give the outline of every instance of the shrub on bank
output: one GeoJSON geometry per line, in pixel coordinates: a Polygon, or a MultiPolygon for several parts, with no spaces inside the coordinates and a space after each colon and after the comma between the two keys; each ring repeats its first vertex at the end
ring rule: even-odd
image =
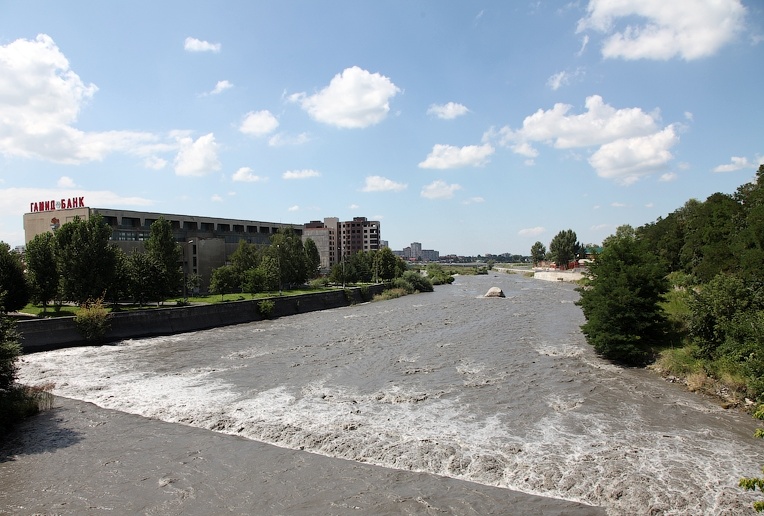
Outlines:
{"type": "Polygon", "coordinates": [[[105,336],[110,327],[110,316],[108,311],[103,304],[103,298],[99,298],[94,301],[90,301],[81,306],[74,318],[75,323],[78,329],[85,339],[89,341],[97,341],[105,336]]]}

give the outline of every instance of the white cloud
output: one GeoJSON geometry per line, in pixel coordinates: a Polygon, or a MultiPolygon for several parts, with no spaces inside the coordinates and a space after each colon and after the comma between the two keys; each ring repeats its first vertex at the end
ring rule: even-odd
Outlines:
{"type": "Polygon", "coordinates": [[[360,209],[360,206],[356,204],[352,204],[348,206],[348,209],[352,210],[356,210],[360,209]]]}
{"type": "Polygon", "coordinates": [[[210,200],[213,202],[223,202],[223,198],[219,195],[217,194],[213,194],[215,195],[212,195],[210,200]]]}
{"type": "Polygon", "coordinates": [[[212,52],[217,53],[221,51],[222,45],[219,43],[211,43],[191,37],[186,37],[184,44],[184,50],[191,52],[212,52]]]}
{"type": "Polygon", "coordinates": [[[144,161],[144,167],[155,170],[160,170],[164,168],[167,164],[167,160],[160,158],[156,156],[148,156],[144,161]]]}
{"type": "Polygon", "coordinates": [[[678,174],[674,172],[668,172],[663,174],[659,177],[659,181],[662,182],[670,182],[674,181],[678,179],[678,174]]]}
{"type": "Polygon", "coordinates": [[[239,128],[242,133],[257,137],[264,136],[274,131],[279,125],[279,123],[275,116],[267,110],[261,110],[263,111],[251,112],[246,114],[239,128]]]}
{"type": "Polygon", "coordinates": [[[316,121],[343,128],[364,128],[378,123],[385,119],[389,111],[389,101],[401,90],[386,77],[377,73],[372,73],[355,66],[346,69],[331,80],[330,84],[316,94],[310,96],[304,93],[291,94],[288,99],[299,104],[316,121]]]}
{"type": "Polygon", "coordinates": [[[661,129],[659,123],[659,111],[648,113],[639,108],[629,108],[617,109],[605,103],[600,96],[594,95],[587,98],[585,103],[586,111],[580,114],[571,113],[572,105],[559,103],[549,110],[540,109],[523,120],[522,128],[514,130],[506,126],[497,131],[491,128],[484,136],[484,141],[497,140],[499,145],[508,146],[516,153],[529,158],[537,158],[538,150],[530,144],[540,142],[561,149],[600,147],[590,156],[589,161],[600,177],[613,179],[622,184],[631,184],[643,176],[665,166],[674,156],[667,150],[679,141],[673,126],[661,129]]]}
{"type": "Polygon", "coordinates": [[[299,179],[304,179],[316,177],[320,177],[322,175],[318,171],[310,169],[302,169],[304,170],[299,170],[285,171],[281,177],[286,180],[299,179]]]}
{"type": "Polygon", "coordinates": [[[40,34],[33,40],[19,39],[0,47],[0,121],[0,154],[17,157],[39,159],[60,163],[75,164],[101,160],[111,153],[118,152],[142,154],[159,140],[154,134],[126,131],[84,132],[73,127],[81,110],[98,90],[97,85],[85,83],[69,66],[68,60],[48,35],[40,34]]]}
{"type": "Polygon", "coordinates": [[[463,188],[457,184],[447,184],[445,181],[437,180],[423,188],[421,192],[421,196],[430,199],[449,199],[453,197],[455,192],[463,188]]]}
{"type": "Polygon", "coordinates": [[[262,182],[267,181],[267,177],[255,175],[250,167],[241,167],[233,174],[232,179],[235,182],[262,182]]]}
{"type": "Polygon", "coordinates": [[[465,106],[461,104],[452,102],[448,102],[447,104],[439,105],[434,104],[429,107],[426,114],[435,116],[441,119],[453,119],[463,115],[469,112],[469,109],[465,106]]]}
{"type": "Polygon", "coordinates": [[[547,80],[547,84],[551,89],[555,91],[559,89],[560,87],[569,85],[574,79],[577,79],[583,75],[584,75],[583,69],[579,68],[572,72],[564,71],[559,72],[553,75],[547,80]]]}
{"type": "Polygon", "coordinates": [[[474,196],[476,197],[471,197],[462,202],[466,205],[484,203],[485,199],[484,198],[479,196],[474,196]]]}
{"type": "Polygon", "coordinates": [[[627,185],[634,183],[643,176],[664,168],[673,157],[669,150],[680,140],[675,133],[673,126],[669,126],[659,132],[646,136],[619,139],[601,146],[589,159],[589,163],[594,167],[600,177],[613,179],[622,184],[627,185]]]}
{"type": "Polygon", "coordinates": [[[221,93],[229,89],[233,88],[233,84],[227,80],[217,81],[215,88],[208,94],[212,95],[216,95],[221,93]]]}
{"type": "Polygon", "coordinates": [[[440,144],[436,144],[425,160],[417,165],[421,168],[438,169],[445,169],[472,166],[484,166],[488,161],[489,156],[493,154],[495,149],[489,144],[484,144],[479,146],[475,145],[460,147],[440,144]]]}
{"type": "Polygon", "coordinates": [[[656,131],[657,126],[655,117],[637,108],[616,109],[604,102],[600,95],[592,95],[585,100],[586,112],[578,115],[569,114],[572,105],[559,103],[549,110],[540,110],[524,119],[522,129],[516,132],[505,132],[506,136],[515,141],[531,141],[552,142],[554,147],[563,149],[589,146],[601,144],[621,138],[650,134],[656,131]]]}
{"type": "Polygon", "coordinates": [[[623,203],[617,202],[612,202],[611,205],[611,207],[618,208],[623,208],[627,207],[627,205],[623,203]]]}
{"type": "Polygon", "coordinates": [[[292,212],[296,212],[300,210],[300,209],[299,205],[294,205],[290,207],[289,206],[288,211],[292,212]]]}
{"type": "Polygon", "coordinates": [[[756,165],[748,161],[747,157],[742,157],[732,156],[730,164],[720,165],[713,169],[713,172],[720,173],[737,171],[743,169],[752,168],[756,168],[756,165]]]}
{"type": "Polygon", "coordinates": [[[539,226],[536,227],[521,229],[518,233],[519,236],[537,236],[542,234],[546,232],[546,228],[539,226]]]}
{"type": "Polygon", "coordinates": [[[73,179],[67,176],[62,176],[57,182],[57,186],[61,188],[72,188],[76,187],[76,185],[73,179]]]}
{"type": "Polygon", "coordinates": [[[183,176],[194,176],[198,177],[207,175],[213,171],[219,170],[221,165],[218,159],[218,146],[215,140],[213,132],[194,140],[190,137],[184,137],[179,140],[180,149],[175,159],[174,165],[176,175],[183,176]]]}
{"type": "Polygon", "coordinates": [[[739,0],[687,0],[677,1],[655,0],[626,1],[622,0],[590,0],[587,9],[587,16],[579,20],[577,31],[581,32],[590,29],[606,34],[602,49],[602,55],[607,58],[642,59],[666,60],[678,56],[688,61],[713,55],[724,45],[734,39],[743,28],[746,10],[739,0]]]}
{"type": "Polygon", "coordinates": [[[407,184],[398,183],[381,176],[368,176],[365,180],[365,184],[361,191],[368,192],[395,191],[400,191],[407,188],[407,184]]]}
{"type": "Polygon", "coordinates": [[[272,147],[277,147],[289,145],[301,145],[308,142],[311,139],[308,133],[304,132],[296,135],[289,135],[283,132],[275,135],[268,139],[268,145],[272,147]]]}

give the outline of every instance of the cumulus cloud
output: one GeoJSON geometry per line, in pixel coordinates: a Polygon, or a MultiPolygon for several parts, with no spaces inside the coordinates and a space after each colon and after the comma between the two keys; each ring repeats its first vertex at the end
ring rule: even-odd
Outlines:
{"type": "Polygon", "coordinates": [[[401,91],[390,79],[377,73],[371,73],[358,67],[354,66],[334,76],[329,85],[313,95],[299,93],[288,96],[288,101],[297,102],[316,121],[343,128],[363,128],[377,124],[385,119],[390,109],[389,103],[392,98],[401,91]]]}
{"type": "Polygon", "coordinates": [[[670,182],[674,181],[678,179],[678,174],[674,172],[668,172],[663,174],[659,177],[659,181],[662,182],[670,182]]]}
{"type": "Polygon", "coordinates": [[[658,111],[648,113],[639,108],[627,108],[617,109],[609,105],[597,94],[586,98],[584,112],[580,114],[572,113],[573,107],[568,104],[558,103],[548,110],[541,109],[524,119],[520,129],[514,130],[507,126],[497,130],[491,129],[484,136],[484,141],[497,141],[499,145],[510,147],[514,153],[530,158],[536,158],[539,152],[532,143],[541,143],[560,149],[599,147],[590,157],[589,162],[601,177],[615,180],[623,184],[630,184],[647,174],[665,167],[674,156],[668,150],[679,141],[673,126],[661,128],[658,111]]]}
{"type": "Polygon", "coordinates": [[[417,165],[421,168],[434,169],[446,169],[453,168],[483,166],[489,161],[488,158],[493,154],[495,150],[492,145],[486,143],[482,145],[473,145],[461,147],[439,144],[434,145],[432,150],[425,160],[417,165]]]}
{"type": "Polygon", "coordinates": [[[219,43],[212,43],[195,38],[191,37],[186,37],[184,44],[184,50],[191,52],[210,52],[217,53],[221,51],[222,45],[219,43]]]}
{"type": "Polygon", "coordinates": [[[235,182],[263,182],[268,179],[265,177],[256,175],[253,170],[249,167],[241,167],[233,174],[232,179],[235,182]]]}
{"type": "Polygon", "coordinates": [[[607,58],[668,60],[677,56],[689,61],[713,55],[724,45],[733,40],[743,30],[746,10],[739,0],[685,0],[668,2],[664,0],[641,0],[637,2],[625,2],[621,0],[590,0],[587,9],[587,15],[578,22],[577,33],[591,29],[606,35],[602,48],[602,55],[607,58]]]}
{"type": "Polygon", "coordinates": [[[445,181],[437,180],[423,188],[421,192],[421,196],[430,199],[449,199],[453,197],[456,191],[460,190],[462,187],[457,184],[447,184],[445,181]]]}
{"type": "Polygon", "coordinates": [[[223,198],[218,194],[213,194],[215,195],[212,195],[210,200],[213,202],[223,202],[223,198]]]}
{"type": "Polygon", "coordinates": [[[320,177],[321,174],[318,171],[310,169],[305,169],[301,170],[297,170],[285,171],[281,177],[286,180],[299,179],[304,179],[316,177],[320,177]]]}
{"type": "Polygon", "coordinates": [[[453,119],[463,115],[469,112],[469,109],[465,106],[461,104],[452,102],[448,102],[447,104],[441,105],[433,104],[428,108],[427,113],[429,115],[435,116],[441,119],[453,119]]]}
{"type": "Polygon", "coordinates": [[[262,111],[251,112],[247,113],[240,125],[239,130],[243,133],[251,136],[258,137],[264,136],[274,131],[279,125],[279,123],[275,116],[267,110],[260,110],[262,111]]]}
{"type": "Polygon", "coordinates": [[[396,191],[405,190],[408,184],[398,183],[381,176],[368,176],[365,180],[365,184],[361,191],[366,192],[396,191]]]}
{"type": "Polygon", "coordinates": [[[201,177],[220,169],[221,165],[218,158],[218,147],[213,132],[194,140],[190,137],[184,137],[179,140],[180,148],[174,163],[176,175],[201,177]]]}
{"type": "Polygon", "coordinates": [[[471,197],[462,202],[466,205],[475,204],[479,204],[485,202],[485,198],[478,196],[474,196],[476,197],[471,197]]]}
{"type": "Polygon", "coordinates": [[[537,236],[542,234],[546,232],[546,228],[539,226],[535,227],[521,229],[518,233],[519,236],[537,236]]]}
{"type": "Polygon", "coordinates": [[[33,40],[19,39],[0,47],[0,121],[0,155],[38,159],[67,164],[77,164],[101,160],[111,153],[120,152],[145,155],[149,147],[157,143],[158,137],[150,133],[125,131],[85,132],[77,129],[74,125],[82,109],[98,90],[97,85],[85,83],[70,67],[67,59],[50,36],[41,33],[33,40]]]}
{"type": "Polygon", "coordinates": [[[714,168],[712,172],[720,173],[737,171],[743,169],[752,168],[756,168],[756,165],[752,163],[745,157],[741,157],[733,156],[729,164],[720,165],[714,168]]]}
{"type": "Polygon", "coordinates": [[[300,210],[300,209],[299,205],[294,205],[290,207],[289,206],[288,211],[292,212],[296,212],[300,210]]]}
{"type": "Polygon", "coordinates": [[[613,179],[622,184],[627,185],[634,183],[643,176],[659,170],[665,167],[673,157],[669,149],[679,141],[673,126],[669,126],[661,131],[651,135],[631,138],[623,138],[603,145],[589,158],[589,162],[602,178],[613,179]]]}

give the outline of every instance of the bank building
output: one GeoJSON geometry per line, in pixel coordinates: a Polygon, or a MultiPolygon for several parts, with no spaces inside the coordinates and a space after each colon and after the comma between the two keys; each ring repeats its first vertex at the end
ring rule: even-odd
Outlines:
{"type": "Polygon", "coordinates": [[[99,214],[112,229],[110,241],[128,254],[134,251],[143,252],[145,240],[149,238],[151,224],[162,217],[170,223],[175,239],[181,245],[183,271],[187,274],[197,274],[201,277],[202,289],[206,290],[213,270],[228,263],[228,259],[242,241],[258,245],[270,245],[270,237],[282,229],[291,229],[305,241],[308,237],[314,241],[319,252],[321,273],[327,273],[336,264],[359,251],[379,250],[383,244],[380,238],[380,222],[368,220],[364,217],[356,217],[349,221],[341,221],[335,217],[328,217],[321,221],[312,221],[306,224],[290,224],[260,221],[171,214],[88,207],[83,196],[62,199],[30,202],[30,210],[23,218],[26,244],[44,232],[54,232],[60,227],[78,217],[83,221],[99,214]]]}

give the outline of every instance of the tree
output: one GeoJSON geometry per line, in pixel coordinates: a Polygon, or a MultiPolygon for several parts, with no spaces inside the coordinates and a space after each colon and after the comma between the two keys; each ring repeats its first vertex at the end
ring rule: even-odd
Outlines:
{"type": "Polygon", "coordinates": [[[217,293],[221,294],[221,301],[225,294],[233,292],[238,288],[240,288],[240,281],[233,267],[229,265],[224,265],[213,270],[210,282],[210,291],[217,294],[217,293]]]}
{"type": "Polygon", "coordinates": [[[256,246],[243,240],[240,240],[238,247],[230,257],[230,263],[238,275],[243,279],[246,272],[258,266],[260,262],[261,257],[256,246]]]}
{"type": "Polygon", "coordinates": [[[376,277],[384,281],[389,281],[396,277],[396,266],[398,257],[395,256],[389,247],[384,247],[376,253],[374,266],[376,271],[376,277]]]}
{"type": "Polygon", "coordinates": [[[592,345],[597,353],[608,359],[630,365],[641,365],[649,361],[651,352],[664,343],[669,335],[667,320],[660,305],[669,286],[665,276],[665,266],[638,240],[632,237],[611,239],[598,258],[590,266],[587,276],[587,284],[579,290],[581,295],[577,304],[582,307],[586,322],[582,327],[588,343],[592,345]]]}
{"type": "Polygon", "coordinates": [[[580,245],[577,241],[576,233],[573,230],[570,229],[561,231],[554,237],[550,243],[549,250],[553,259],[558,267],[564,267],[576,258],[576,254],[579,249],[580,245]]]}
{"type": "Polygon", "coordinates": [[[321,264],[321,260],[319,251],[313,239],[307,238],[304,243],[304,247],[306,258],[306,267],[309,279],[315,278],[319,276],[321,264]]]}
{"type": "Polygon", "coordinates": [[[134,252],[127,257],[127,268],[128,290],[134,301],[141,305],[145,304],[146,302],[153,301],[159,304],[165,297],[165,289],[163,285],[166,278],[166,271],[164,267],[155,257],[148,253],[134,252]]]}
{"type": "Polygon", "coordinates": [[[535,242],[530,250],[532,262],[534,266],[544,260],[547,251],[545,246],[539,241],[535,242]]]}
{"type": "Polygon", "coordinates": [[[42,304],[44,313],[49,302],[57,298],[59,279],[55,257],[55,248],[54,233],[46,232],[35,236],[26,246],[25,258],[27,266],[28,277],[33,299],[42,304]]]}
{"type": "Polygon", "coordinates": [[[16,311],[24,307],[29,302],[29,291],[26,279],[24,273],[24,268],[19,255],[11,251],[9,245],[0,241],[0,309],[4,312],[11,312],[16,311]]]}
{"type": "Polygon", "coordinates": [[[109,244],[111,228],[100,215],[96,215],[84,221],[78,217],[62,226],[56,233],[56,260],[61,282],[63,298],[82,304],[89,300],[100,299],[112,284],[116,270],[116,248],[109,244]]]}
{"type": "Polygon", "coordinates": [[[308,276],[307,269],[307,262],[304,248],[301,237],[294,232],[290,227],[286,229],[281,229],[276,234],[271,237],[271,243],[266,253],[275,258],[279,267],[281,280],[281,284],[289,286],[300,285],[306,282],[308,276]]]}
{"type": "Polygon", "coordinates": [[[159,266],[161,273],[156,286],[161,299],[173,296],[182,286],[183,271],[180,265],[182,249],[173,235],[171,223],[162,216],[151,224],[149,237],[145,244],[146,254],[159,266]]]}

